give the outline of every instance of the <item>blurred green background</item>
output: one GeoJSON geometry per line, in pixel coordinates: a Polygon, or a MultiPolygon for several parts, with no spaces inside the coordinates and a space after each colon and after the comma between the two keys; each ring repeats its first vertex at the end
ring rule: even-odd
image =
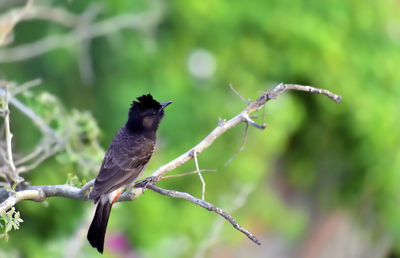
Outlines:
{"type": "MultiPolygon", "coordinates": [[[[70,33],[75,29],[42,19],[28,19],[15,25],[13,43],[0,49],[0,75],[2,79],[21,83],[40,77],[44,83],[18,98],[42,116],[48,115],[53,127],[72,137],[68,139],[69,150],[64,150],[23,176],[34,185],[63,184],[73,177],[78,182],[94,178],[102,158],[102,152],[97,143],[105,149],[120,126],[126,121],[129,105],[136,97],[149,92],[159,101],[172,100],[158,134],[158,147],[144,175],[149,175],[156,169],[194,146],[216,126],[219,118],[229,119],[246,107],[229,88],[230,82],[244,98],[256,99],[263,91],[281,82],[303,84],[330,90],[343,96],[342,104],[336,104],[324,96],[289,91],[266,105],[265,116],[267,129],[262,131],[250,126],[245,148],[227,167],[223,165],[241,146],[245,125],[240,125],[224,135],[199,156],[200,169],[216,169],[217,173],[205,173],[207,200],[232,213],[236,220],[260,238],[264,245],[258,247],[216,215],[183,200],[169,198],[147,190],[137,201],[117,204],[111,214],[104,257],[399,257],[400,251],[400,86],[400,2],[392,0],[372,1],[311,0],[195,1],[191,0],[159,1],[72,1],[35,1],[34,5],[61,8],[80,17],[87,17],[88,10],[98,10],[92,25],[119,16],[146,13],[138,19],[145,25],[139,29],[126,28],[89,40],[84,44],[80,41],[47,52],[39,56],[14,62],[7,62],[12,48],[53,36],[70,33]],[[88,135],[92,145],[77,154],[73,136],[83,132],[88,135]],[[67,124],[81,119],[84,125],[75,131],[67,124]],[[93,164],[90,170],[81,159],[84,153],[93,164]],[[55,95],[51,103],[43,94],[55,95]]],[[[24,221],[19,230],[10,232],[8,242],[0,239],[0,257],[99,257],[86,241],[85,235],[92,216],[93,203],[56,197],[48,199],[43,203],[24,201],[15,205],[24,221]]],[[[16,109],[11,109],[11,120],[16,152],[28,153],[40,138],[40,134],[16,109]]],[[[162,180],[160,187],[188,192],[197,197],[201,197],[201,184],[197,175],[162,180]]],[[[0,5],[2,13],[24,5],[24,1],[9,1],[0,5]]],[[[175,174],[195,170],[194,162],[190,161],[169,174],[175,174]]],[[[91,34],[89,25],[82,33],[91,34]]]]}

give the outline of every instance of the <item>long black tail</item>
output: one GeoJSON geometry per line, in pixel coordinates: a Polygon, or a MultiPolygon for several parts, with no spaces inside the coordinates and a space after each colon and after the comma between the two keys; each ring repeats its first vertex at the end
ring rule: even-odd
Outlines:
{"type": "Polygon", "coordinates": [[[101,253],[103,253],[105,234],[111,210],[112,204],[108,202],[108,201],[104,203],[103,204],[101,199],[98,203],[96,210],[95,215],[88,231],[87,238],[90,244],[95,248],[101,253]]]}

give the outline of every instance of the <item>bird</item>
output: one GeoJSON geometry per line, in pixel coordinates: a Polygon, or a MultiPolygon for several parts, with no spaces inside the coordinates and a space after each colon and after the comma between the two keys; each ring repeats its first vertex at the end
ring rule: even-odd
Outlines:
{"type": "Polygon", "coordinates": [[[97,176],[94,183],[93,189],[89,195],[89,199],[94,201],[97,205],[94,217],[88,231],[87,238],[92,247],[96,248],[99,252],[103,254],[105,234],[112,206],[126,188],[132,186],[137,178],[141,176],[147,165],[153,153],[156,140],[156,132],[161,121],[164,116],[164,108],[173,102],[169,101],[160,103],[154,99],[150,93],[139,97],[133,101],[129,110],[127,122],[122,126],[112,140],[108,148],[97,176]]]}

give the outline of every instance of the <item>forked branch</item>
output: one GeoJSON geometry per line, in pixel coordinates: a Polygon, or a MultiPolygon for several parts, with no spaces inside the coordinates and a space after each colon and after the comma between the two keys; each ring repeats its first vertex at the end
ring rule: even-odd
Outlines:
{"type": "Polygon", "coordinates": [[[223,210],[208,202],[194,197],[191,195],[185,192],[181,192],[174,190],[169,190],[163,189],[154,185],[149,185],[146,187],[150,189],[153,191],[161,194],[164,195],[176,198],[182,198],[187,200],[208,210],[216,213],[221,216],[232,224],[232,226],[244,234],[251,240],[255,243],[261,246],[261,242],[250,232],[237,223],[231,215],[223,210]]]}
{"type": "MultiPolygon", "coordinates": [[[[303,91],[325,95],[337,103],[341,102],[341,96],[335,94],[327,90],[315,88],[310,86],[305,86],[294,84],[285,84],[281,83],[271,90],[264,91],[262,95],[254,101],[249,101],[246,108],[234,117],[227,121],[224,120],[219,122],[216,128],[209,133],[206,137],[195,146],[175,159],[157,169],[149,178],[135,185],[135,187],[121,195],[118,201],[129,201],[137,199],[143,192],[144,188],[148,188],[158,193],[178,198],[184,198],[210,211],[214,211],[226,219],[237,229],[251,239],[254,243],[261,244],[255,236],[235,222],[235,221],[229,214],[210,203],[194,197],[189,194],[176,191],[163,189],[154,185],[161,180],[166,173],[180,166],[190,160],[195,158],[197,162],[197,156],[211,145],[218,138],[223,134],[234,127],[243,122],[254,126],[259,129],[265,129],[265,124],[259,125],[251,119],[250,114],[260,109],[270,100],[276,98],[286,91],[291,90],[303,91]]],[[[0,200],[4,200],[0,204],[0,216],[18,202],[24,200],[44,201],[47,197],[59,196],[76,199],[87,200],[88,193],[95,180],[91,180],[81,188],[78,188],[67,185],[32,186],[17,192],[8,192],[5,196],[0,193],[0,200]]],[[[201,175],[197,164],[196,171],[201,175]]]]}

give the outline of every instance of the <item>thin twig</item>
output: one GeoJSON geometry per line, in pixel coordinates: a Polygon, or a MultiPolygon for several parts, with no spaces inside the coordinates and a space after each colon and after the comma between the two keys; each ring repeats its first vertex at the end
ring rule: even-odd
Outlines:
{"type": "Polygon", "coordinates": [[[241,152],[244,148],[246,141],[247,135],[249,124],[250,123],[246,123],[246,125],[243,137],[242,143],[240,147],[236,153],[223,165],[226,166],[241,152]]]}
{"type": "Polygon", "coordinates": [[[187,200],[208,210],[216,213],[224,218],[230,222],[234,228],[238,230],[247,236],[251,240],[258,245],[261,245],[261,242],[253,234],[243,227],[236,222],[232,216],[223,210],[208,202],[197,198],[187,193],[174,190],[167,190],[156,186],[151,184],[146,187],[160,194],[176,198],[182,198],[187,200]]]}
{"type": "Polygon", "coordinates": [[[301,85],[295,84],[287,84],[281,83],[271,91],[269,97],[274,98],[275,98],[280,95],[287,90],[291,90],[302,91],[313,93],[326,95],[327,96],[331,99],[337,103],[341,103],[342,97],[329,91],[324,89],[320,89],[310,86],[301,85]]]}
{"type": "Polygon", "coordinates": [[[205,182],[200,172],[200,171],[198,163],[197,154],[195,150],[193,153],[195,162],[196,170],[199,176],[202,183],[202,200],[204,200],[205,192],[205,182]]]}
{"type": "Polygon", "coordinates": [[[248,102],[234,89],[232,84],[229,84],[230,89],[241,99],[241,101],[245,103],[246,104],[248,104],[248,102]]]}
{"type": "MultiPolygon", "coordinates": [[[[90,47],[91,43],[89,39],[82,41],[78,49],[78,61],[81,78],[83,82],[89,85],[93,83],[95,77],[93,67],[92,60],[90,54],[90,47]]],[[[92,23],[96,17],[100,12],[102,8],[99,4],[96,3],[91,5],[88,9],[79,19],[79,23],[77,26],[77,30],[80,34],[84,35],[90,33],[90,27],[92,23]]]]}
{"type": "Polygon", "coordinates": [[[10,126],[10,121],[9,117],[10,115],[10,111],[8,106],[9,100],[9,93],[8,86],[4,87],[5,93],[5,99],[4,108],[6,112],[4,119],[5,131],[6,144],[7,154],[7,162],[10,168],[11,172],[11,176],[10,180],[13,182],[18,182],[18,176],[16,168],[14,164],[13,158],[12,145],[12,140],[13,134],[11,133],[10,126]]]}
{"type": "Polygon", "coordinates": [[[44,149],[42,145],[40,145],[34,149],[32,152],[23,157],[22,157],[14,162],[17,167],[35,158],[41,154],[44,149]]]}
{"type": "Polygon", "coordinates": [[[39,78],[26,82],[23,84],[19,86],[14,88],[11,92],[13,96],[15,96],[22,92],[26,91],[30,88],[40,85],[42,83],[42,79],[40,78],[39,78]]]}
{"type": "Polygon", "coordinates": [[[183,173],[179,174],[172,175],[166,176],[161,177],[161,180],[166,179],[178,177],[181,177],[193,174],[198,174],[200,172],[215,172],[218,170],[212,169],[202,169],[198,171],[197,170],[183,173]]]}
{"type": "MultiPolygon", "coordinates": [[[[208,249],[213,245],[217,243],[218,239],[218,235],[221,231],[224,224],[224,220],[218,216],[210,228],[211,229],[209,233],[198,246],[197,250],[194,257],[197,258],[201,258],[206,256],[207,249],[208,249]]],[[[254,184],[247,184],[242,186],[239,192],[234,199],[234,200],[229,202],[230,207],[226,209],[231,214],[245,205],[248,198],[254,189],[254,184]]]]}
{"type": "Polygon", "coordinates": [[[250,119],[249,115],[263,107],[267,101],[276,98],[288,89],[306,91],[313,93],[317,93],[326,95],[336,102],[335,100],[341,99],[341,96],[335,94],[328,91],[315,88],[311,91],[307,90],[310,86],[303,86],[299,85],[295,88],[286,87],[285,84],[281,83],[272,89],[264,92],[257,100],[250,102],[244,110],[234,117],[227,121],[221,122],[218,123],[217,127],[213,130],[202,140],[194,147],[189,150],[173,160],[157,169],[151,176],[156,178],[160,178],[166,173],[185,163],[193,158],[193,152],[195,149],[197,153],[200,153],[209,147],[218,138],[227,131],[233,128],[239,124],[243,122],[252,122],[255,126],[262,127],[262,125],[259,125],[250,119]]]}
{"type": "Polygon", "coordinates": [[[62,149],[63,149],[64,145],[64,142],[59,142],[53,146],[53,148],[46,151],[34,161],[31,164],[23,166],[18,167],[17,170],[18,174],[25,173],[34,169],[37,167],[44,161],[62,149]]]}
{"type": "Polygon", "coordinates": [[[67,48],[87,40],[111,34],[121,30],[129,28],[133,29],[142,30],[151,29],[159,23],[163,14],[162,9],[155,7],[147,12],[121,15],[104,20],[90,25],[87,29],[87,33],[83,34],[78,30],[73,30],[65,34],[49,36],[36,42],[24,44],[20,46],[4,49],[0,49],[0,63],[15,62],[24,60],[38,56],[59,48],[67,48]]]}
{"type": "MultiPolygon", "coordinates": [[[[65,140],[59,137],[52,128],[50,128],[44,120],[36,114],[29,108],[18,100],[15,95],[37,85],[41,83],[41,79],[36,79],[25,83],[18,87],[13,87],[13,91],[10,92],[14,95],[9,96],[8,91],[5,87],[0,88],[0,96],[7,97],[7,101],[19,110],[31,120],[38,128],[42,133],[44,137],[44,143],[37,148],[31,153],[26,156],[19,159],[14,162],[14,166],[16,170],[17,175],[31,170],[35,168],[45,160],[53,155],[61,149],[62,149],[65,143],[65,140]],[[32,161],[31,164],[25,164],[23,167],[22,165],[28,161],[32,161]],[[37,159],[33,161],[33,159],[37,159]]],[[[5,85],[14,85],[14,83],[2,82],[5,85]]],[[[9,121],[5,117],[5,121],[9,121]]],[[[6,134],[7,136],[7,129],[6,134]]]]}
{"type": "MultiPolygon", "coordinates": [[[[20,111],[30,119],[38,128],[44,135],[47,135],[55,139],[57,138],[57,134],[55,133],[53,129],[51,129],[43,119],[32,111],[32,109],[31,109],[17,99],[15,96],[11,95],[10,97],[9,95],[9,103],[19,110],[20,111]]],[[[30,87],[35,86],[39,79],[35,79],[22,85],[25,89],[30,87]],[[28,86],[23,86],[26,85],[28,86]]],[[[0,96],[3,96],[5,99],[6,90],[2,88],[0,88],[0,96]]],[[[13,83],[1,81],[2,84],[9,85],[13,83]]],[[[15,87],[17,92],[19,87],[15,87]]]]}
{"type": "MultiPolygon", "coordinates": [[[[57,135],[51,127],[49,127],[47,123],[39,116],[35,113],[31,109],[21,102],[16,98],[12,96],[10,98],[10,103],[16,108],[20,111],[32,121],[38,128],[43,134],[52,137],[53,139],[57,139],[58,137],[57,135]]],[[[0,88],[0,90],[0,96],[2,93],[0,88]]]]}
{"type": "MultiPolygon", "coordinates": [[[[256,100],[248,103],[248,105],[244,110],[234,117],[227,121],[219,122],[216,128],[212,131],[201,141],[195,146],[175,159],[157,169],[151,176],[152,180],[147,187],[153,190],[158,190],[168,195],[179,198],[186,198],[192,202],[212,211],[216,212],[231,222],[234,227],[244,233],[256,243],[259,242],[253,235],[236,223],[230,215],[209,203],[203,200],[199,200],[188,194],[175,191],[161,189],[153,185],[162,178],[164,174],[180,166],[193,158],[197,159],[197,155],[209,147],[218,138],[227,131],[233,128],[243,122],[249,122],[249,115],[263,107],[267,101],[277,97],[287,90],[298,90],[327,95],[331,99],[338,103],[342,98],[338,95],[334,94],[329,91],[315,88],[308,86],[279,84],[273,89],[268,91],[264,91],[263,95],[256,100]]],[[[0,204],[0,215],[15,205],[18,201],[27,200],[44,201],[47,197],[60,196],[68,198],[83,200],[88,200],[87,195],[90,188],[93,184],[94,180],[90,180],[86,185],[81,188],[72,187],[68,185],[53,185],[33,186],[21,191],[7,195],[0,204]]],[[[123,193],[117,201],[131,201],[136,199],[143,193],[142,188],[133,188],[123,193]]],[[[0,189],[0,197],[1,193],[2,189],[0,189]]],[[[197,167],[197,172],[200,170],[197,167]]]]}

